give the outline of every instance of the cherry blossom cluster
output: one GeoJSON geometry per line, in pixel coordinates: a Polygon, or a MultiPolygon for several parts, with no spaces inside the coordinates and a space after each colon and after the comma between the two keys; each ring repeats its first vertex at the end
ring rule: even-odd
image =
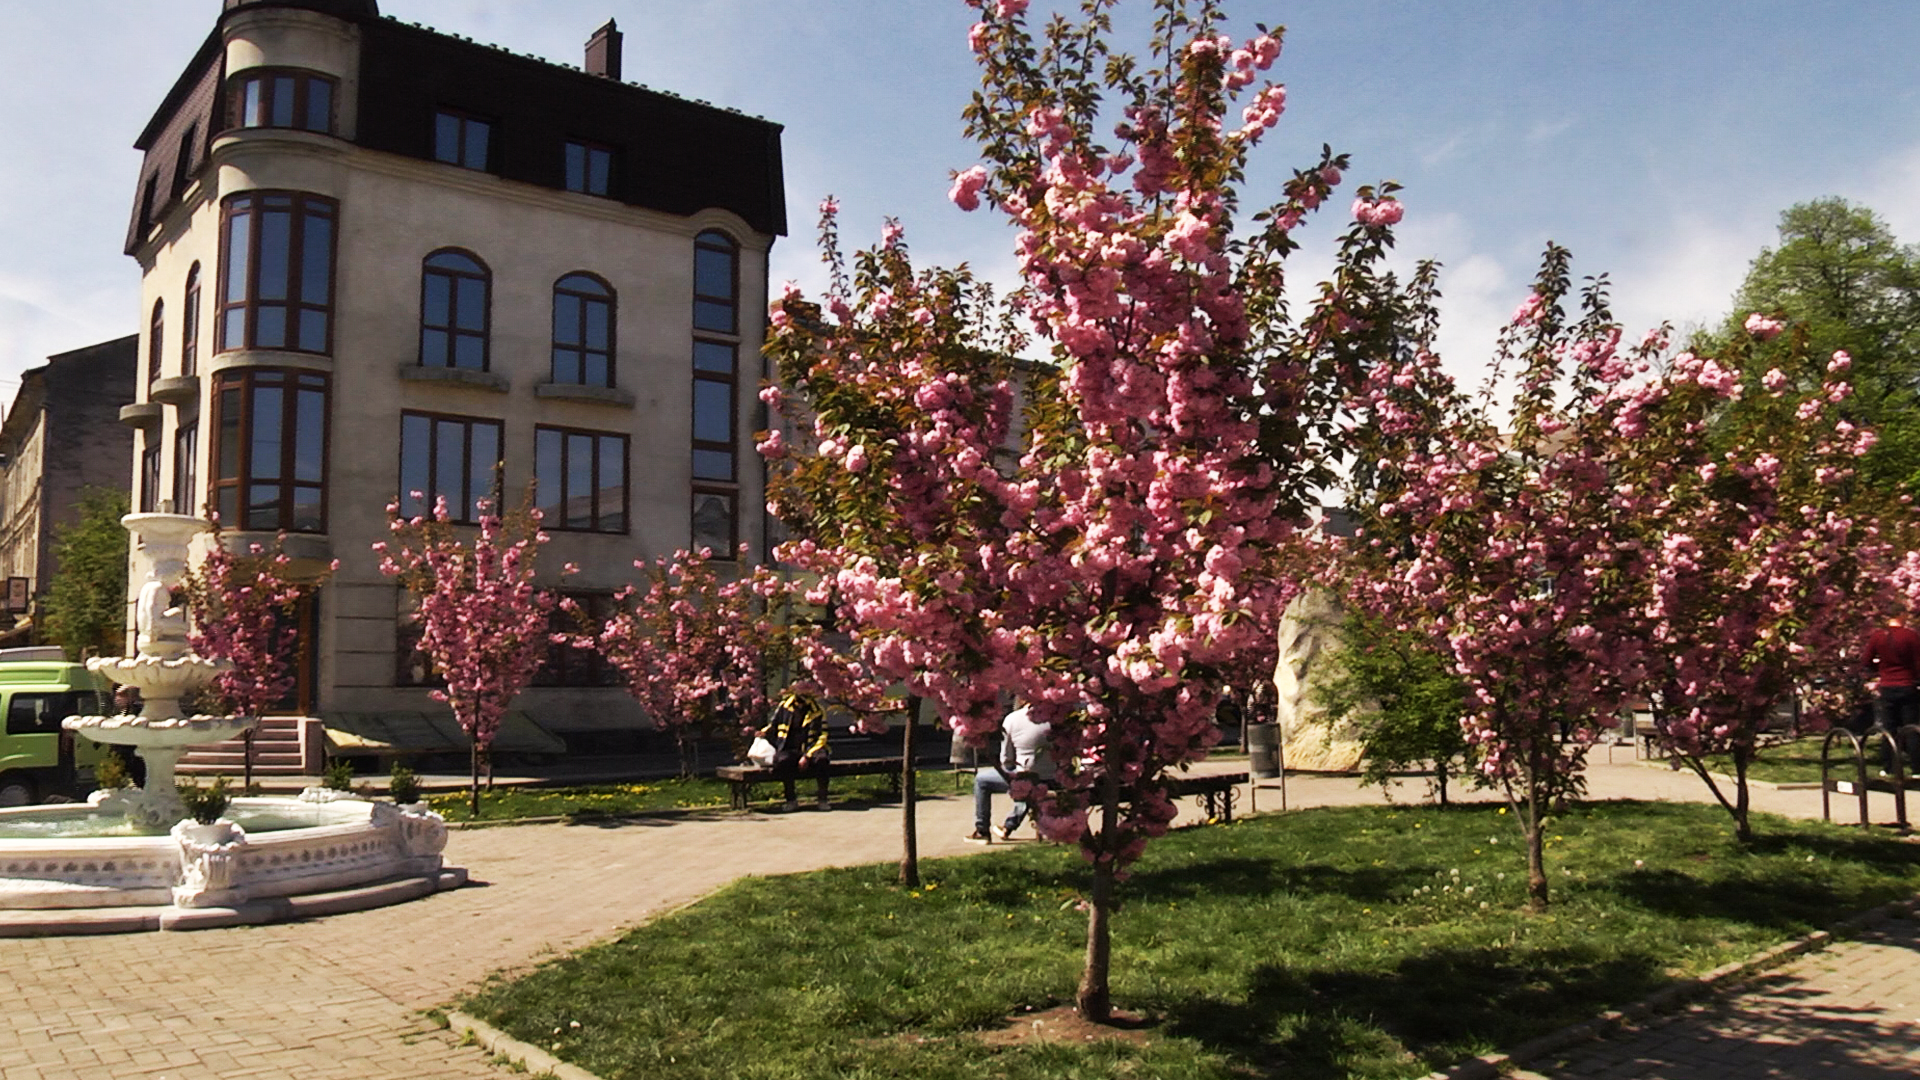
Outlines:
{"type": "MultiPolygon", "coordinates": [[[[795,652],[793,636],[817,632],[813,625],[795,612],[792,581],[763,566],[749,566],[750,551],[744,544],[736,554],[741,572],[724,580],[713,564],[711,550],[680,551],[649,564],[639,560],[633,565],[646,576],[644,585],[629,585],[614,596],[617,612],[596,631],[565,635],[569,644],[598,651],[625,676],[630,691],[657,727],[684,741],[730,723],[733,735],[749,735],[767,722],[769,680],[795,652]]],[[[577,605],[563,599],[562,608],[578,612],[577,605]]]]}
{"type": "Polygon", "coordinates": [[[291,559],[277,542],[272,551],[255,542],[244,555],[233,552],[223,541],[216,517],[210,549],[182,584],[192,623],[188,643],[198,655],[230,660],[234,665],[213,683],[223,711],[236,715],[261,716],[294,688],[300,640],[294,615],[297,604],[339,566],[336,559],[323,573],[296,574],[291,559]]]}
{"type": "Polygon", "coordinates": [[[1389,186],[1361,190],[1371,210],[1343,237],[1337,277],[1297,323],[1285,317],[1283,260],[1295,245],[1289,234],[1342,183],[1346,159],[1327,153],[1284,185],[1285,199],[1236,232],[1237,183],[1250,153],[1284,108],[1284,87],[1258,81],[1281,52],[1277,33],[1224,38],[1216,3],[1165,0],[1152,63],[1134,68],[1105,45],[1105,3],[1092,4],[1085,24],[1054,23],[1036,40],[1018,10],[990,3],[968,37],[986,76],[967,118],[986,160],[955,173],[949,197],[964,211],[990,207],[1012,219],[1023,289],[1003,301],[962,271],[915,271],[897,232],[843,265],[833,204],[822,204],[823,244],[835,284],[817,304],[788,289],[776,302],[769,351],[779,362],[780,384],[763,397],[777,414],[760,445],[776,466],[771,503],[799,538],[780,557],[820,578],[810,599],[833,605],[868,670],[934,702],[957,732],[983,739],[1014,695],[1053,722],[1060,777],[1037,795],[1043,832],[1073,842],[1105,872],[1121,872],[1175,816],[1165,777],[1208,752],[1222,689],[1272,663],[1275,621],[1298,584],[1281,566],[1337,441],[1332,417],[1345,393],[1331,389],[1367,365],[1397,314],[1379,262],[1402,211],[1389,186]]]}
{"type": "Polygon", "coordinates": [[[489,746],[511,701],[529,683],[548,652],[550,615],[557,601],[553,593],[535,586],[537,550],[548,538],[539,527],[540,511],[528,510],[505,520],[484,501],[470,542],[452,524],[445,498],[437,498],[430,515],[402,517],[398,500],[387,504],[391,540],[373,543],[382,574],[399,579],[416,603],[415,617],[421,633],[419,647],[445,685],[430,696],[451,706],[457,722],[482,752],[489,746]]]}

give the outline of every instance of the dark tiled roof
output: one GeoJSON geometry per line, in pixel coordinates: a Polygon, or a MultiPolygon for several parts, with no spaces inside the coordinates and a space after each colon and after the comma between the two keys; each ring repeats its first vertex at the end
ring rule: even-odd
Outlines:
{"type": "MultiPolygon", "coordinates": [[[[362,40],[357,143],[363,147],[431,161],[434,115],[442,106],[493,121],[492,170],[505,178],[552,188],[563,187],[563,145],[570,137],[603,144],[616,150],[613,199],[681,216],[711,207],[731,210],[758,232],[785,236],[787,229],[779,124],[731,110],[619,81],[369,13],[378,6],[356,0],[253,0],[257,4],[321,10],[359,24],[362,40]]],[[[209,142],[221,127],[222,37],[216,28],[180,77],[134,145],[146,153],[136,190],[125,250],[131,253],[173,201],[182,136],[193,126],[196,136],[189,168],[197,168],[209,142]],[[150,178],[156,190],[150,209],[142,205],[150,178]]]]}

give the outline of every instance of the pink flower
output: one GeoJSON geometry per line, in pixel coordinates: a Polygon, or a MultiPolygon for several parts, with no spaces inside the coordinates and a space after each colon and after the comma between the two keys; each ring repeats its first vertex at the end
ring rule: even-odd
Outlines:
{"type": "Polygon", "coordinates": [[[1005,20],[1013,18],[1025,12],[1029,5],[1030,0],[995,0],[995,12],[998,18],[1005,20]]]}
{"type": "Polygon", "coordinates": [[[1851,366],[1851,355],[1845,350],[1837,350],[1832,355],[1826,369],[1828,373],[1833,374],[1845,373],[1851,366]]]}
{"type": "Polygon", "coordinates": [[[1745,321],[1744,328],[1755,339],[1762,342],[1770,340],[1779,334],[1785,326],[1782,322],[1757,313],[1751,313],[1745,321]]]}
{"type": "Polygon", "coordinates": [[[983,166],[977,165],[956,174],[953,184],[949,192],[949,198],[963,211],[973,211],[979,207],[979,194],[984,188],[987,182],[987,172],[983,166]]]}

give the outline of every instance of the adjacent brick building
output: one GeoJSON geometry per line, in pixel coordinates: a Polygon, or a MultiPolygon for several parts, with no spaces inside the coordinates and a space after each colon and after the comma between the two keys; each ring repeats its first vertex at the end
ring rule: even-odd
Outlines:
{"type": "MultiPolygon", "coordinates": [[[[120,406],[134,393],[138,338],[132,335],[48,357],[48,363],[22,372],[20,388],[0,425],[0,578],[26,578],[35,601],[45,593],[58,568],[50,553],[55,527],[75,521],[75,506],[85,486],[124,490],[128,484],[127,462],[134,445],[134,434],[116,422],[120,406]]],[[[34,632],[23,611],[0,617],[0,642],[31,645],[34,632]]]]}

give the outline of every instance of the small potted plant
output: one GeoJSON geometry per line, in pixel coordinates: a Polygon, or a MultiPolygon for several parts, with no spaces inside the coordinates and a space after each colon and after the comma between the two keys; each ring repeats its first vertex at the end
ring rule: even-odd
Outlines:
{"type": "Polygon", "coordinates": [[[183,782],[176,787],[186,811],[194,823],[191,827],[182,822],[180,828],[190,839],[203,844],[216,844],[224,842],[234,831],[233,823],[221,819],[231,803],[228,781],[224,776],[218,776],[204,789],[196,782],[183,782]]]}
{"type": "Polygon", "coordinates": [[[421,787],[418,776],[411,768],[400,762],[396,761],[391,768],[389,782],[389,793],[394,803],[404,808],[414,808],[420,803],[421,787]]]}

